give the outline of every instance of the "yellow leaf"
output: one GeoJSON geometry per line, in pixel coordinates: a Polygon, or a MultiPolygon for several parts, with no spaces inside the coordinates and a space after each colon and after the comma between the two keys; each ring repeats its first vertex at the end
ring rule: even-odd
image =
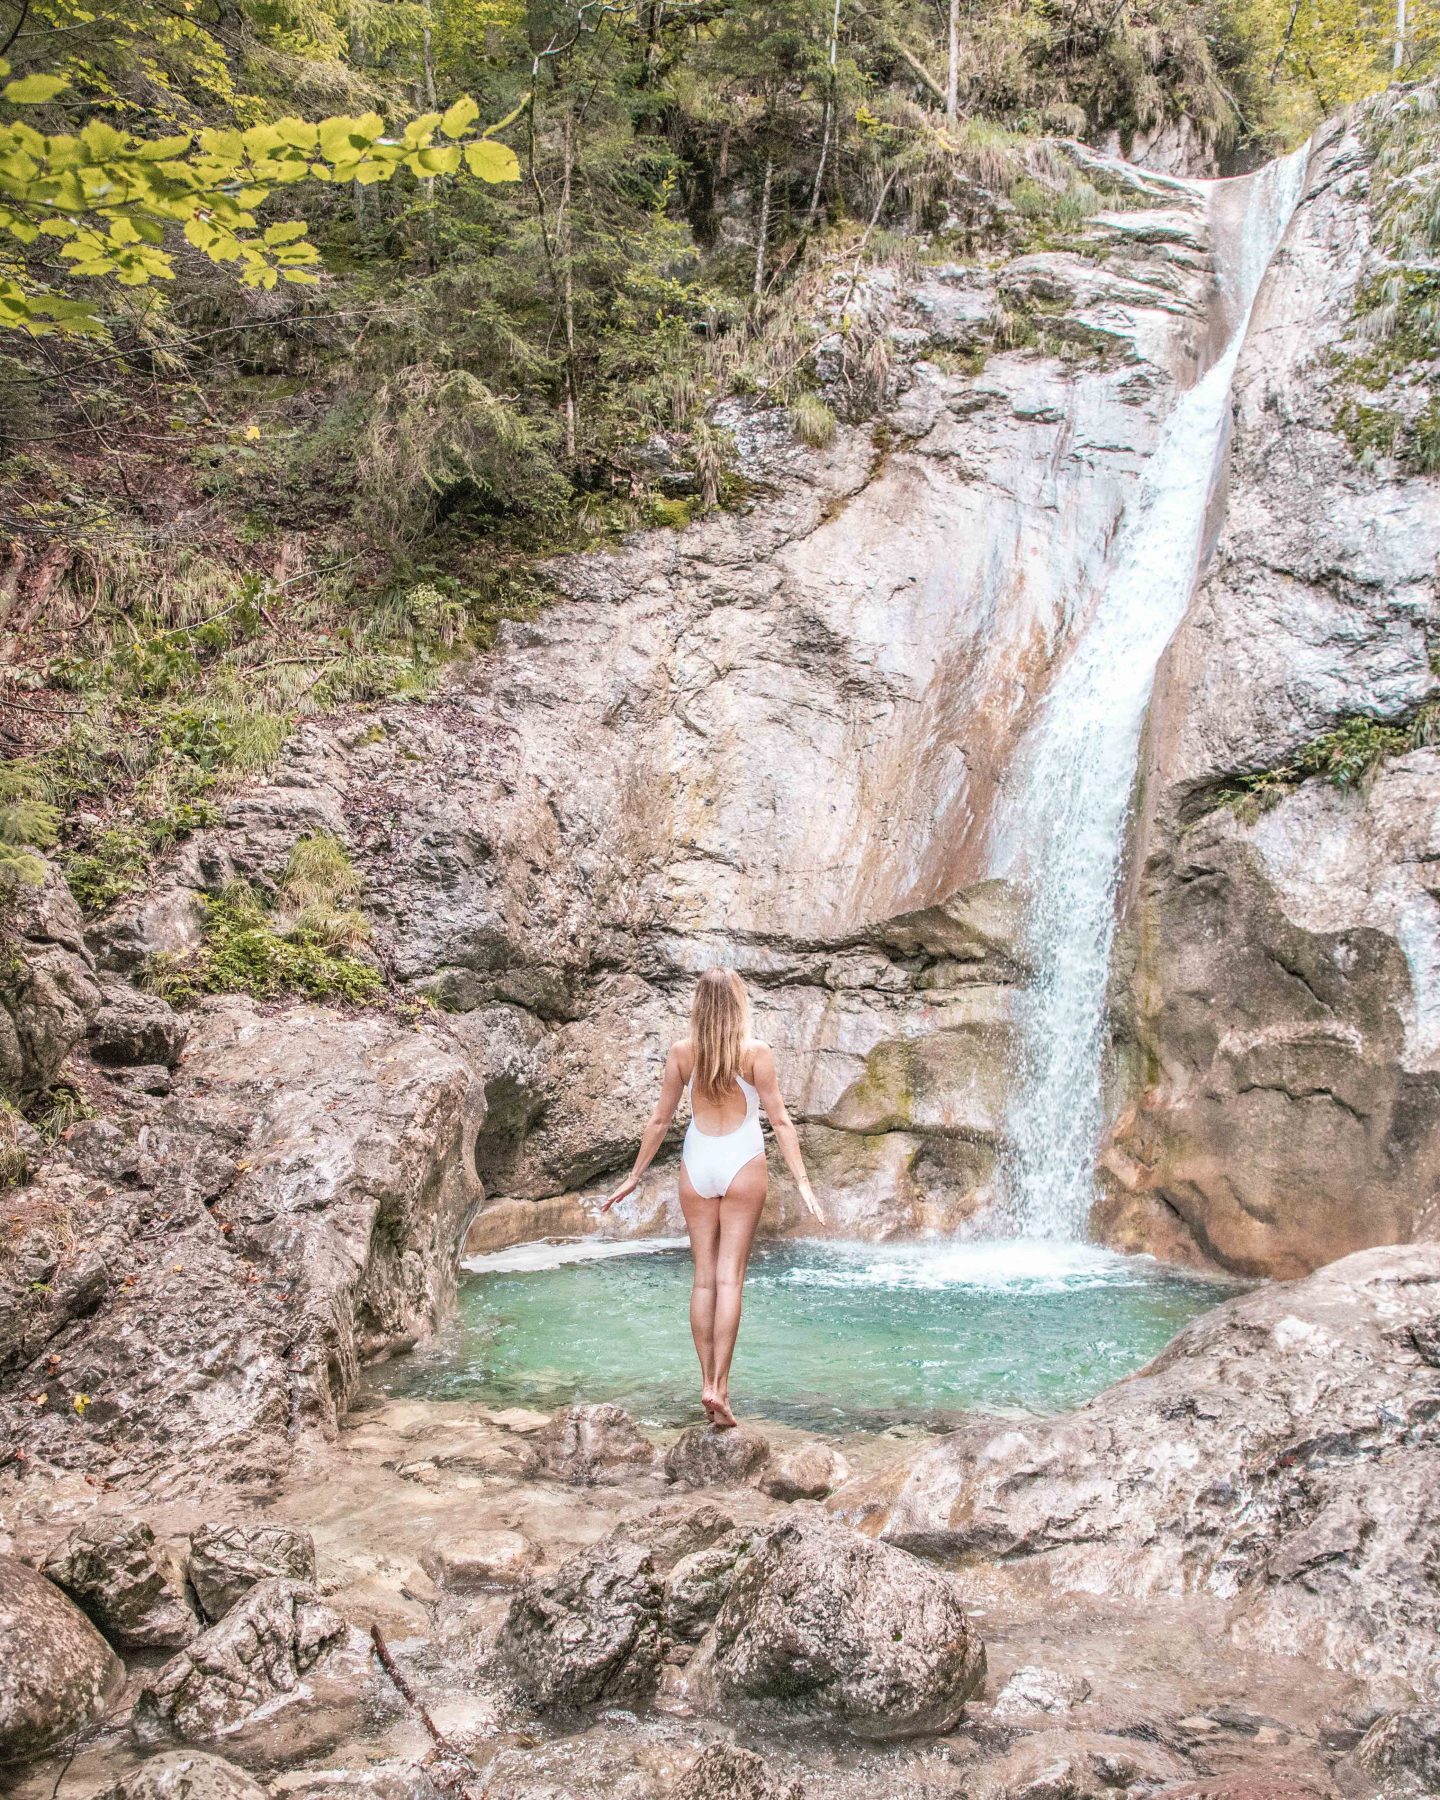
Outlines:
{"type": "Polygon", "coordinates": [[[78,1393],[73,1396],[72,1404],[76,1414],[82,1416],[91,1403],[91,1398],[88,1394],[78,1393]]]}
{"type": "Polygon", "coordinates": [[[251,441],[258,440],[261,436],[261,429],[258,424],[252,423],[245,427],[243,435],[245,439],[251,441]]]}
{"type": "Polygon", "coordinates": [[[510,147],[494,140],[485,139],[467,144],[464,148],[465,164],[471,174],[488,183],[498,183],[519,180],[520,171],[518,157],[510,147]]]}
{"type": "Polygon", "coordinates": [[[440,129],[447,137],[456,138],[463,136],[477,120],[480,110],[477,102],[468,94],[455,101],[443,115],[440,121],[440,129]]]}
{"type": "Polygon", "coordinates": [[[4,99],[12,104],[27,105],[42,104],[54,98],[70,84],[67,77],[35,73],[7,83],[3,91],[4,99]]]}

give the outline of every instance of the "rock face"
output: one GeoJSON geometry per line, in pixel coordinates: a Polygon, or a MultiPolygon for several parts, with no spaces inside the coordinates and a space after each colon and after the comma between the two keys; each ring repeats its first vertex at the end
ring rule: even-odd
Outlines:
{"type": "Polygon", "coordinates": [[[612,1403],[574,1406],[556,1414],[550,1425],[535,1436],[534,1443],[543,1471],[558,1480],[583,1486],[604,1485],[652,1465],[657,1459],[656,1447],[640,1433],[629,1413],[612,1403]]]}
{"type": "Polygon", "coordinates": [[[0,925],[4,954],[0,961],[0,1091],[19,1099],[31,1099],[53,1083],[71,1050],[81,1041],[101,1005],[101,993],[85,941],[82,915],[58,871],[47,864],[40,884],[17,882],[7,888],[0,925]]]}
{"type": "MultiPolygon", "coordinates": [[[[998,269],[953,265],[839,281],[832,302],[859,334],[828,336],[817,360],[826,392],[845,415],[874,408],[883,431],[846,425],[825,453],[799,445],[783,408],[723,407],[751,495],[740,509],[554,564],[547,576],[556,604],[501,635],[432,702],[300,727],[269,780],[231,800],[225,823],[184,845],[162,890],[101,928],[101,957],[119,965],[187,917],[185,896],[236,875],[273,885],[298,835],[323,827],[344,841],[363,874],[376,941],[399,982],[440,999],[482,1068],[489,1114],[476,1151],[487,1200],[473,1247],[587,1227],[576,1193],[629,1162],[668,1043],[683,1027],[695,972],[724,955],[749,981],[836,1227],[875,1236],[956,1225],[985,1205],[1000,1133],[1019,955],[1015,893],[988,877],[984,846],[997,780],[1046,685],[1065,628],[1105,582],[1134,477],[1209,338],[1213,280],[1205,212],[1184,188],[1140,181],[1142,207],[1100,214],[1084,226],[1095,252],[1027,254],[998,269]],[[1043,347],[997,349],[995,330],[1014,318],[1044,322],[1043,347]],[[857,342],[883,347],[890,374],[870,393],[854,361],[857,342]]],[[[606,1224],[618,1234],[675,1222],[669,1159],[606,1224]]],[[[787,1182],[778,1178],[770,1223],[786,1230],[802,1222],[787,1182]]]]}
{"type": "Polygon", "coordinates": [[[148,1523],[126,1517],[101,1515],[78,1526],[44,1567],[44,1574],[76,1601],[110,1641],[122,1648],[176,1649],[190,1642],[201,1628],[185,1589],[185,1576],[176,1557],[159,1546],[148,1523]]]}
{"type": "Polygon", "coordinates": [[[1410,130],[1425,95],[1395,93],[1321,141],[1291,230],[1261,294],[1237,371],[1227,517],[1211,568],[1161,668],[1149,723],[1132,885],[1117,958],[1114,1001],[1129,1092],[1105,1160],[1110,1190],[1098,1222],[1112,1242],[1256,1274],[1295,1276],[1354,1249],[1440,1233],[1440,984],[1434,946],[1440,927],[1440,754],[1422,747],[1343,790],[1312,776],[1268,808],[1216,804],[1228,784],[1283,765],[1356,713],[1401,727],[1440,692],[1430,656],[1437,620],[1434,573],[1440,550],[1440,483],[1381,456],[1358,459],[1337,427],[1346,395],[1344,361],[1358,352],[1357,296],[1382,265],[1369,202],[1374,154],[1394,134],[1410,130]]]}
{"type": "Polygon", "coordinates": [[[1336,1783],[1344,1794],[1376,1800],[1416,1800],[1440,1791],[1440,1712],[1413,1710],[1385,1714],[1371,1726],[1354,1750],[1336,1767],[1336,1783]]]}
{"type": "Polygon", "coordinates": [[[262,1706],[270,1706],[268,1717],[273,1719],[275,1701],[297,1698],[303,1675],[346,1636],[345,1622],[306,1584],[276,1578],[260,1582],[227,1616],[145,1681],[136,1699],[131,1726],[139,1742],[154,1744],[172,1736],[202,1742],[228,1736],[262,1706]]]}
{"type": "Polygon", "coordinates": [[[88,1037],[89,1052],[98,1063],[117,1066],[152,1065],[173,1068],[181,1056],[188,1030],[185,1020],[160,997],[112,976],[100,976],[101,1004],[91,1024],[88,1037]]]}
{"type": "Polygon", "coordinates": [[[224,1000],[200,1009],[173,1093],[114,1118],[81,1121],[23,1198],[22,1270],[0,1274],[0,1353],[14,1373],[10,1398],[0,1401],[0,1433],[60,1466],[102,1470],[112,1478],[274,1480],[286,1467],[300,1428],[329,1429],[352,1395],[364,1360],[411,1343],[431,1329],[454,1292],[457,1247],[481,1195],[472,1155],[483,1112],[482,1087],[466,1055],[440,1027],[413,1028],[377,1013],[351,1017],[308,1005],[266,1015],[244,1000],[224,1000]]]}
{"type": "Polygon", "coordinates": [[[854,1482],[830,1502],[835,1511],[881,1539],[953,1559],[1032,1560],[1059,1588],[1137,1595],[1202,1590],[1230,1603],[1236,1638],[1259,1648],[1311,1657],[1376,1681],[1432,1694],[1440,1687],[1440,1599],[1426,1572],[1440,1512],[1440,1245],[1359,1252],[1298,1283],[1265,1288],[1225,1304],[1188,1325],[1153,1364],[1068,1416],[1032,1422],[977,1421],[872,1480],[854,1482]]]}
{"type": "Polygon", "coordinates": [[[0,1765],[18,1762],[44,1753],[98,1718],[123,1685],[123,1666],[87,1618],[55,1587],[29,1567],[8,1556],[0,1555],[0,1642],[5,1646],[0,1661],[0,1765]]]}
{"type": "Polygon", "coordinates": [[[229,1612],[258,1582],[277,1577],[313,1584],[316,1576],[315,1545],[310,1533],[294,1526],[231,1526],[206,1526],[192,1536],[187,1566],[188,1577],[207,1619],[213,1623],[229,1612]]]}
{"type": "Polygon", "coordinates": [[[805,1790],[800,1782],[783,1780],[774,1776],[763,1758],[756,1753],[728,1743],[717,1742],[708,1746],[668,1791],[667,1800],[803,1800],[805,1790]]]}
{"type": "Polygon", "coordinates": [[[710,1675],[722,1700],[769,1709],[784,1717],[834,1724],[863,1739],[890,1739],[951,1728],[985,1676],[985,1653],[949,1577],[912,1556],[863,1539],[829,1521],[790,1517],[757,1536],[716,1620],[710,1675]]]}

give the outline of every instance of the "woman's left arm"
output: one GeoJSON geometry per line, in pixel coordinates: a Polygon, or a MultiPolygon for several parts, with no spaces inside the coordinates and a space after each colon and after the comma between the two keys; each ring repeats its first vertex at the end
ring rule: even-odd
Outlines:
{"type": "Polygon", "coordinates": [[[766,1045],[756,1047],[753,1069],[755,1085],[780,1150],[807,1210],[818,1223],[825,1223],[825,1216],[816,1198],[803,1162],[798,1136],[780,1091],[772,1052],[766,1045]]]}
{"type": "Polygon", "coordinates": [[[645,1128],[634,1165],[629,1176],[604,1202],[600,1209],[602,1215],[637,1189],[641,1177],[659,1151],[679,1103],[684,1085],[680,1067],[679,1046],[672,1046],[667,1056],[660,1093],[650,1119],[645,1128]]]}

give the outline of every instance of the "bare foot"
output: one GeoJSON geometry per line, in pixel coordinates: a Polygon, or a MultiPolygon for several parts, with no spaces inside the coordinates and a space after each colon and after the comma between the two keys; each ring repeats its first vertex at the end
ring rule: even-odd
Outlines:
{"type": "Polygon", "coordinates": [[[710,1413],[712,1423],[716,1429],[728,1429],[738,1427],[738,1420],[731,1410],[725,1397],[716,1395],[707,1409],[710,1413]]]}
{"type": "Polygon", "coordinates": [[[702,1406],[706,1412],[712,1424],[715,1422],[715,1415],[718,1402],[713,1389],[706,1388],[702,1393],[702,1406]]]}

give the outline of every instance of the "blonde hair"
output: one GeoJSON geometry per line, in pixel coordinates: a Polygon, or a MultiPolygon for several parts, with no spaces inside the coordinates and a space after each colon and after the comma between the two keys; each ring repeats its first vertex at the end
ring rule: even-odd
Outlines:
{"type": "Polygon", "coordinates": [[[715,967],[703,972],[697,984],[691,1011],[691,1034],[695,1057],[692,1088],[710,1099],[734,1087],[741,1071],[749,1023],[749,1003],[743,983],[733,970],[715,967]]]}

